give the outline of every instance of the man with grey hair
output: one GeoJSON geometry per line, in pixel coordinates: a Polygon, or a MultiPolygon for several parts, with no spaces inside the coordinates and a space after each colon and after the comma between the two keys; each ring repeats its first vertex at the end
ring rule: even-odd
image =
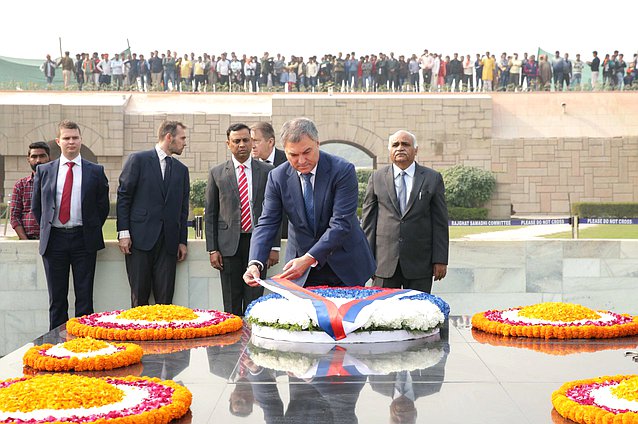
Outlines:
{"type": "Polygon", "coordinates": [[[318,134],[315,124],[307,118],[296,118],[284,124],[281,137],[288,162],[281,165],[270,172],[266,189],[262,214],[252,236],[249,256],[250,260],[244,279],[247,284],[255,286],[275,241],[284,211],[289,219],[287,252],[281,277],[309,286],[317,285],[348,286],[363,285],[374,274],[375,262],[356,215],[358,195],[358,185],[354,165],[343,159],[320,151],[318,134]]]}
{"type": "Polygon", "coordinates": [[[416,137],[407,131],[401,130],[390,136],[388,147],[392,164],[374,172],[370,178],[363,206],[362,226],[377,261],[377,267],[375,275],[379,280],[374,283],[384,287],[414,289],[429,293],[432,286],[432,276],[435,281],[445,277],[447,270],[449,237],[447,208],[444,195],[445,190],[441,174],[429,168],[416,164],[415,159],[418,149],[416,137]]]}

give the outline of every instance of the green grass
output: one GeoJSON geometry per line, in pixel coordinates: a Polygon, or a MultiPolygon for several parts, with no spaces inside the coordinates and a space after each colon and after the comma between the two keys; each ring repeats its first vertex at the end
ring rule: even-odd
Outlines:
{"type": "MultiPolygon", "coordinates": [[[[616,225],[606,224],[604,225],[598,225],[594,227],[579,229],[579,239],[638,239],[638,225],[616,225]]],[[[571,232],[563,232],[544,236],[544,238],[558,239],[567,238],[571,238],[571,232]]]]}
{"type": "Polygon", "coordinates": [[[449,229],[450,239],[462,238],[468,235],[491,232],[512,230],[516,229],[525,228],[522,226],[450,226],[449,229]]]}

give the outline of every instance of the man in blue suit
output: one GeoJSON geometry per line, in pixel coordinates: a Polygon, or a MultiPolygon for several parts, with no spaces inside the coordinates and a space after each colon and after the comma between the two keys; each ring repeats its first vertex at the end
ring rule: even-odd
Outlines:
{"type": "Polygon", "coordinates": [[[51,162],[38,166],[35,174],[31,209],[40,226],[40,239],[39,252],[42,256],[46,276],[49,295],[49,308],[50,330],[54,329],[68,320],[68,301],[69,267],[73,273],[75,299],[75,317],[93,313],[93,288],[97,251],[105,247],[102,232],[102,227],[109,213],[108,182],[103,167],[83,159],[80,154],[82,140],[80,128],[75,122],[64,120],[58,126],[56,142],[61,148],[61,157],[51,162]]]}
{"type": "Polygon", "coordinates": [[[289,221],[288,242],[282,278],[292,279],[306,286],[320,285],[341,286],[363,285],[373,275],[376,265],[370,248],[357,218],[358,184],[354,166],[343,159],[320,151],[318,132],[313,122],[306,118],[296,118],[284,124],[281,137],[288,161],[270,172],[267,183],[262,214],[253,232],[250,248],[249,265],[244,275],[244,281],[251,286],[256,284],[277,235],[283,212],[287,214],[289,221]]]}
{"type": "Polygon", "coordinates": [[[117,226],[120,251],[125,255],[127,272],[131,289],[131,301],[132,307],[148,305],[151,291],[157,304],[172,304],[175,284],[176,264],[186,259],[187,251],[187,224],[190,186],[188,168],[171,156],[181,155],[186,145],[186,127],[179,121],[164,121],[159,128],[158,141],[153,149],[131,154],[125,164],[119,179],[119,186],[117,196],[117,226]]]}

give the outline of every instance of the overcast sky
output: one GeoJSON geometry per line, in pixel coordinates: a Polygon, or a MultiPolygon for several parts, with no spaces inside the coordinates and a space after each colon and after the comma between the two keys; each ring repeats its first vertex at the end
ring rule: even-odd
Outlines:
{"type": "Polygon", "coordinates": [[[578,53],[586,60],[594,49],[602,54],[618,49],[631,59],[638,48],[638,2],[633,0],[613,3],[551,0],[486,2],[462,0],[444,2],[392,0],[386,1],[323,0],[298,2],[270,0],[221,1],[217,0],[154,2],[130,0],[84,1],[63,1],[39,0],[24,2],[12,0],[3,3],[3,21],[0,27],[0,56],[41,59],[48,53],[55,57],[59,56],[59,37],[63,48],[72,52],[106,52],[112,54],[127,47],[127,38],[133,51],[147,55],[152,50],[177,50],[180,55],[187,52],[218,54],[224,51],[260,56],[265,52],[307,56],[354,51],[357,56],[381,52],[408,55],[421,53],[424,48],[445,54],[472,54],[480,52],[536,53],[538,47],[551,51],[578,53]]]}

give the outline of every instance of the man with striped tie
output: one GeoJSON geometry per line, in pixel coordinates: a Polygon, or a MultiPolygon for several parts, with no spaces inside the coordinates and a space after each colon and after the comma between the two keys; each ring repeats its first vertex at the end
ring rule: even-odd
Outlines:
{"type": "MultiPolygon", "coordinates": [[[[249,126],[240,123],[230,125],[227,131],[227,145],[232,155],[230,160],[211,168],[208,178],[205,217],[206,246],[209,253],[211,266],[220,271],[224,310],[237,315],[243,315],[249,303],[263,294],[263,287],[250,287],[244,284],[242,276],[248,264],[251,234],[261,214],[268,173],[273,169],[272,165],[251,158],[252,142],[249,126]]],[[[278,256],[278,252],[273,250],[271,256],[278,256]]]]}

